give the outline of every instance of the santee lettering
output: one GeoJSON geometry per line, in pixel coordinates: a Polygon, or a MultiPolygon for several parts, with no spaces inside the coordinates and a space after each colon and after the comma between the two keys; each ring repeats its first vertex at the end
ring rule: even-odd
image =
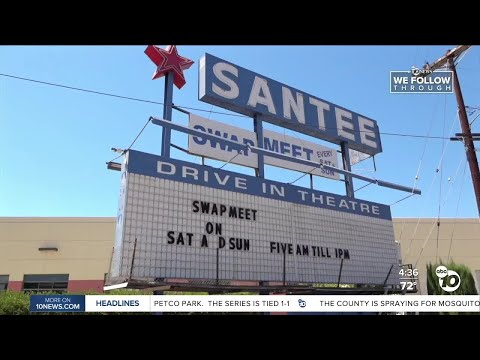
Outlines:
{"type": "Polygon", "coordinates": [[[200,83],[199,100],[250,116],[259,116],[264,120],[274,124],[339,144],[343,141],[348,141],[351,148],[371,155],[377,154],[382,151],[378,127],[376,122],[364,116],[270,79],[211,55],[207,54],[200,61],[200,83]]]}

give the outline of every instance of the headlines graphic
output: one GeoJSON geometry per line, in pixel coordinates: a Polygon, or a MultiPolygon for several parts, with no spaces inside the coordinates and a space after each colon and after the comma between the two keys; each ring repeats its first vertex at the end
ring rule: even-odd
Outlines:
{"type": "Polygon", "coordinates": [[[480,297],[476,295],[469,295],[453,296],[413,295],[409,296],[397,295],[304,295],[300,296],[290,295],[143,295],[31,295],[31,312],[85,312],[89,313],[112,312],[162,313],[167,312],[271,312],[293,313],[297,312],[318,313],[341,313],[362,312],[373,313],[386,312],[390,313],[421,312],[480,312],[480,297]]]}

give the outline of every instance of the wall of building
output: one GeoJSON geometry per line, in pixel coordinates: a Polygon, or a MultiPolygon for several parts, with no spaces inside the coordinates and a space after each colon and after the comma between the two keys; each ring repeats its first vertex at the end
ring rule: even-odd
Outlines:
{"type": "MultiPolygon", "coordinates": [[[[109,270],[115,234],[115,217],[96,218],[0,218],[0,275],[9,275],[9,289],[22,290],[24,275],[47,274],[69,274],[69,291],[90,290],[102,291],[104,283],[104,276],[109,270]],[[44,247],[58,248],[58,251],[39,251],[44,247]]],[[[476,219],[440,219],[440,226],[437,226],[437,219],[410,219],[394,219],[395,238],[400,242],[403,263],[415,265],[419,272],[419,294],[427,294],[426,285],[426,264],[441,259],[445,262],[452,258],[455,262],[468,265],[474,274],[480,275],[480,221],[476,219]]]]}
{"type": "Polygon", "coordinates": [[[115,230],[115,218],[0,218],[0,275],[9,275],[9,289],[22,290],[24,275],[33,274],[69,274],[68,290],[73,291],[88,289],[101,291],[104,284],[104,274],[108,272],[110,258],[112,253],[115,230]],[[58,250],[39,251],[39,248],[57,248],[58,250]]]}

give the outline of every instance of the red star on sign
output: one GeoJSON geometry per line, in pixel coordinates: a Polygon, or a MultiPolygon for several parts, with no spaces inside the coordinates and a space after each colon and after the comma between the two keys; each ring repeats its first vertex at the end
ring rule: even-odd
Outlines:
{"type": "Polygon", "coordinates": [[[175,45],[168,46],[165,50],[153,45],[149,45],[145,51],[146,55],[158,66],[152,78],[154,80],[164,76],[169,72],[173,72],[174,79],[174,83],[179,89],[183,87],[186,82],[183,70],[190,68],[194,61],[179,55],[175,45]]]}

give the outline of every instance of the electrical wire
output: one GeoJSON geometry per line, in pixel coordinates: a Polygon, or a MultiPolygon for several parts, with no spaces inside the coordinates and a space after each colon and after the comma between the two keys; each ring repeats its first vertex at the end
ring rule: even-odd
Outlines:
{"type": "Polygon", "coordinates": [[[286,183],[291,185],[300,180],[304,177],[309,174],[314,170],[317,168],[315,167],[314,167],[307,173],[305,173],[303,174],[295,180],[288,183],[286,183]]]}
{"type": "Polygon", "coordinates": [[[357,192],[368,186],[374,184],[372,183],[366,183],[368,184],[364,185],[361,187],[353,191],[356,192],[357,192]]]}
{"type": "MultiPolygon", "coordinates": [[[[18,80],[26,81],[60,88],[84,92],[104,96],[112,97],[127,100],[148,103],[158,105],[163,105],[162,102],[138,98],[93,90],[49,82],[2,73],[0,73],[0,76],[6,77],[18,80]]],[[[213,113],[217,114],[247,118],[250,118],[244,115],[217,111],[213,111],[213,107],[209,110],[201,109],[192,107],[175,105],[176,110],[189,113],[181,109],[186,109],[204,112],[208,112],[209,116],[213,113]]],[[[427,135],[405,134],[386,132],[380,132],[381,135],[417,138],[449,140],[448,137],[433,136],[427,135]]],[[[143,132],[150,121],[150,118],[128,148],[121,154],[110,161],[112,162],[123,156],[125,152],[133,146],[143,132]]],[[[233,157],[220,168],[222,168],[234,159],[241,153],[238,153],[233,157]]],[[[313,169],[308,173],[303,175],[298,179],[292,182],[293,184],[315,169],[313,169]]],[[[410,197],[410,195],[392,204],[393,205],[410,197]]],[[[418,175],[421,165],[421,161],[417,171],[416,180],[418,179],[418,175]]],[[[439,164],[443,161],[444,152],[443,151],[439,164]]],[[[359,132],[371,132],[367,130],[356,130],[359,132]]],[[[426,144],[425,144],[422,156],[425,152],[426,144]]],[[[357,191],[363,188],[363,187],[357,190],[357,191]]]]}
{"type": "Polygon", "coordinates": [[[120,155],[113,159],[108,162],[112,162],[116,160],[122,156],[129,150],[131,149],[131,148],[135,143],[141,135],[149,123],[150,123],[151,119],[149,118],[143,127],[140,131],[127,149],[123,150],[123,151],[120,155]]]}
{"type": "Polygon", "coordinates": [[[454,66],[455,64],[455,67],[463,60],[464,56],[468,53],[471,48],[472,50],[472,47],[470,47],[468,48],[455,59],[456,60],[454,66]]]}
{"type": "Polygon", "coordinates": [[[454,182],[455,183],[459,170],[460,169],[462,165],[466,164],[466,158],[464,158],[458,165],[454,176],[453,179],[449,179],[449,187],[443,203],[442,204],[443,207],[445,205],[453,187],[454,182]]]}
{"type": "MultiPolygon", "coordinates": [[[[408,196],[406,196],[395,202],[390,205],[391,206],[395,205],[407,199],[412,196],[415,188],[416,188],[423,162],[429,138],[426,136],[422,152],[417,169],[412,188],[412,193],[408,196]]],[[[429,123],[427,131],[427,136],[429,136],[431,131],[436,112],[436,107],[437,103],[436,102],[432,114],[432,116],[429,123]]],[[[402,227],[400,233],[400,238],[402,236],[406,222],[402,222],[402,227]]],[[[415,228],[413,237],[416,233],[419,224],[420,218],[419,217],[415,228]]],[[[408,250],[411,247],[409,246],[408,250]]]]}
{"type": "MultiPolygon", "coordinates": [[[[414,189],[419,178],[419,176],[421,168],[426,151],[427,146],[429,138],[425,138],[425,140],[422,152],[417,170],[417,171],[412,189],[414,189]]],[[[427,136],[429,136],[431,131],[436,112],[436,107],[435,107],[430,120],[427,132],[427,136]]]]}
{"type": "Polygon", "coordinates": [[[240,150],[239,150],[236,155],[234,155],[231,159],[226,162],[220,167],[217,169],[221,169],[227,165],[231,162],[238,156],[243,152],[240,150]]]}
{"type": "MultiPolygon", "coordinates": [[[[437,218],[432,224],[432,226],[428,235],[423,245],[422,246],[421,251],[417,260],[414,267],[416,267],[417,264],[420,258],[423,251],[426,246],[435,226],[435,222],[439,228],[439,218],[437,218]]],[[[466,161],[465,160],[464,174],[465,174],[466,165],[466,161]]],[[[444,205],[446,202],[446,198],[444,201],[444,205]]],[[[463,187],[463,180],[462,182],[462,189],[463,187]]],[[[458,207],[458,202],[457,204],[457,209],[458,207]]],[[[437,233],[437,238],[438,236],[438,231],[437,233]]],[[[464,180],[464,175],[463,177],[464,180]]]]}
{"type": "MultiPolygon", "coordinates": [[[[442,202],[442,191],[443,169],[443,163],[442,166],[439,166],[440,172],[439,191],[438,206],[437,225],[436,248],[435,262],[436,261],[438,261],[438,256],[439,236],[441,221],[440,221],[442,202]]],[[[447,98],[445,94],[444,101],[444,115],[443,128],[442,135],[445,136],[446,111],[447,103],[447,98]]],[[[445,142],[442,142],[442,155],[441,162],[442,162],[445,151],[446,145],[445,147],[445,142]]],[[[452,127],[451,131],[453,128],[453,122],[452,127]]]]}
{"type": "MultiPolygon", "coordinates": [[[[0,73],[0,76],[6,77],[18,80],[26,81],[40,84],[88,93],[116,98],[133,101],[153,104],[158,105],[163,105],[162,102],[138,98],[126,96],[104,92],[82,88],[70,86],[28,78],[2,73],[0,73]]],[[[412,134],[406,134],[387,132],[379,132],[380,135],[405,137],[416,138],[424,138],[444,140],[449,140],[449,137],[431,136],[412,134]]],[[[249,118],[251,117],[239,114],[208,110],[198,108],[176,105],[176,107],[186,109],[222,115],[249,118]]],[[[351,130],[357,132],[363,132],[372,133],[372,130],[351,130]]],[[[337,128],[324,128],[327,130],[340,130],[337,128]]]]}
{"type": "MultiPolygon", "coordinates": [[[[432,226],[428,235],[425,241],[422,246],[420,253],[415,263],[414,268],[417,266],[418,262],[420,259],[424,249],[426,246],[435,226],[435,222],[439,228],[438,221],[438,217],[432,224],[432,226]]],[[[466,163],[465,161],[464,174],[465,176],[466,163]]],[[[458,211],[458,204],[460,203],[457,203],[457,213],[458,211]]],[[[462,190],[463,188],[463,182],[465,181],[462,181],[462,190]]],[[[437,238],[438,236],[438,231],[437,233],[437,238]]],[[[452,232],[452,236],[453,238],[453,234],[452,232]]],[[[464,180],[464,175],[463,178],[464,180]]],[[[461,194],[459,197],[460,198],[461,194]]]]}
{"type": "Polygon", "coordinates": [[[7,77],[15,79],[51,86],[73,90],[89,93],[105,96],[113,97],[123,99],[134,101],[141,102],[149,103],[159,105],[163,105],[163,103],[155,101],[148,100],[136,98],[120,95],[103,92],[87,89],[76,87],[69,86],[61,84],[43,81],[38,80],[34,79],[21,77],[8,74],[0,73],[0,76],[7,77]]]}
{"type": "MultiPolygon", "coordinates": [[[[460,202],[462,195],[465,181],[466,168],[467,162],[465,161],[460,190],[459,197],[458,197],[456,209],[455,214],[455,218],[457,218],[459,209],[460,202]]],[[[450,241],[448,254],[447,259],[448,262],[450,259],[451,248],[452,246],[454,233],[455,231],[456,222],[454,220],[450,241]]]]}
{"type": "MultiPolygon", "coordinates": [[[[390,207],[401,202],[402,201],[403,201],[415,195],[413,192],[412,193],[400,199],[389,205],[390,207]]],[[[402,225],[402,229],[400,233],[400,235],[403,231],[403,227],[402,225]]]]}
{"type": "MultiPolygon", "coordinates": [[[[442,152],[438,165],[437,164],[435,175],[428,189],[425,194],[425,199],[426,197],[427,199],[430,194],[431,189],[432,189],[435,182],[440,171],[441,166],[443,162],[444,156],[449,143],[447,143],[446,147],[445,144],[446,138],[442,145],[442,152]]],[[[409,244],[406,254],[408,255],[410,251],[411,247],[411,245],[418,229],[420,220],[422,218],[418,217],[417,223],[416,225],[409,244]]],[[[451,129],[450,130],[450,134],[453,129],[455,122],[458,118],[458,112],[457,110],[456,116],[452,121],[451,129]]],[[[444,106],[444,117],[446,109],[444,106]]],[[[445,98],[445,107],[446,105],[446,96],[445,98]]]]}

